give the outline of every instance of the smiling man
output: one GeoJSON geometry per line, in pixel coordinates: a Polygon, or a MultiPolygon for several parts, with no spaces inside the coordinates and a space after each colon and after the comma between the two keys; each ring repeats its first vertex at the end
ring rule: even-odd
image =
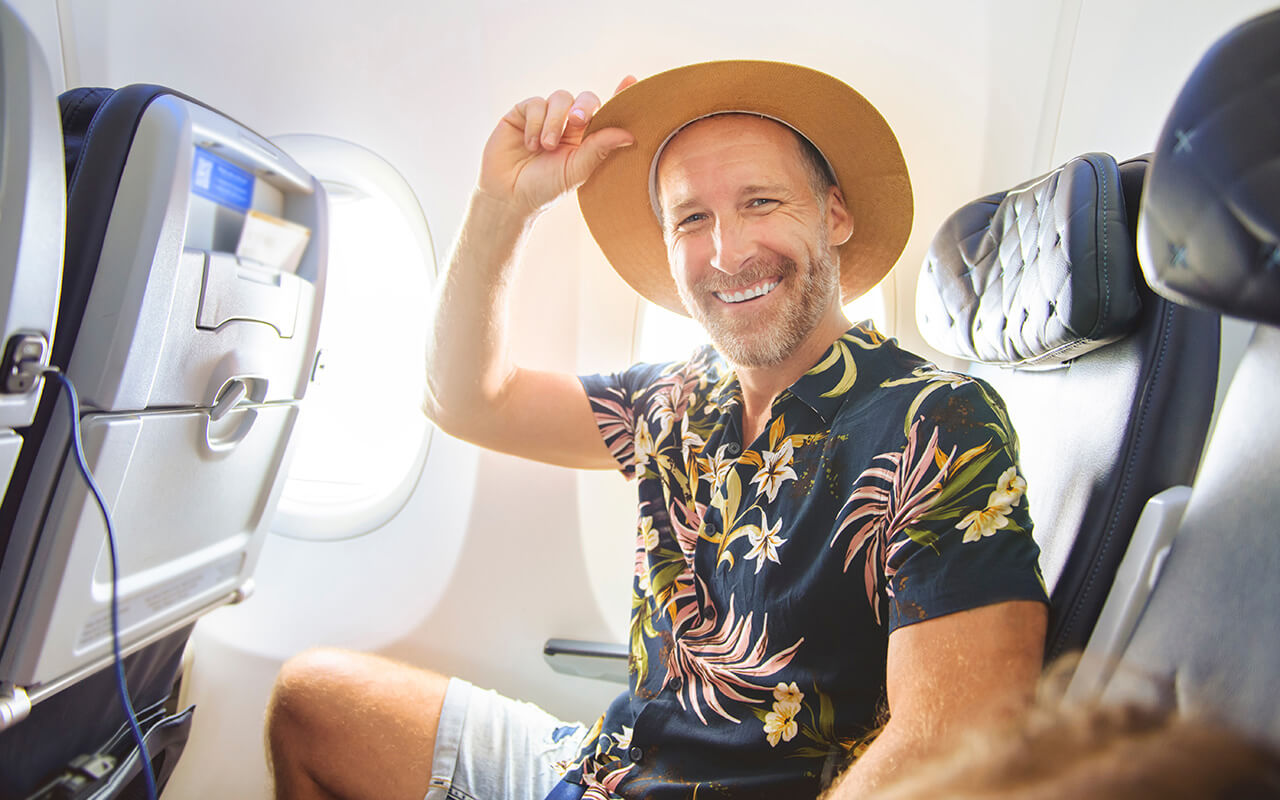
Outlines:
{"type": "Polygon", "coordinates": [[[656,165],[657,207],[673,276],[682,304],[705,329],[721,355],[737,369],[748,409],[744,440],[748,444],[767,420],[767,407],[778,393],[816,362],[821,353],[850,327],[840,304],[838,269],[832,257],[831,242],[844,243],[852,233],[852,223],[837,187],[825,178],[826,169],[791,130],[769,119],[743,114],[723,114],[690,123],[665,147],[656,165]]]}
{"type": "Polygon", "coordinates": [[[828,74],[772,62],[719,62],[683,67],[622,88],[603,109],[593,93],[530,98],[505,115],[486,145],[476,191],[437,300],[425,410],[447,431],[487,447],[566,466],[619,469],[637,482],[639,510],[631,635],[631,684],[591,727],[572,725],[462,681],[357,654],[325,651],[303,654],[283,668],[270,711],[269,736],[280,797],[401,798],[813,797],[851,762],[831,793],[852,798],[923,756],[938,736],[993,720],[1027,703],[1040,669],[1046,602],[1014,435],[1000,399],[983,382],[937,369],[863,323],[851,326],[842,306],[876,284],[896,262],[910,229],[912,191],[892,129],[862,96],[828,74]],[[523,369],[508,354],[504,320],[512,272],[531,222],[557,197],[579,186],[579,202],[592,233],[619,274],[650,301],[696,317],[714,343],[681,362],[584,377],[523,369]]]}

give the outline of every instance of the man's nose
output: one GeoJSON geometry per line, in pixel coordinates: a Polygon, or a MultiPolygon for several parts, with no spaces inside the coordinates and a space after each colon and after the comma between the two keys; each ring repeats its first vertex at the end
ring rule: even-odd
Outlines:
{"type": "Polygon", "coordinates": [[[746,226],[735,220],[718,221],[713,234],[714,250],[711,263],[713,268],[730,275],[738,273],[746,264],[754,253],[754,243],[746,226]]]}

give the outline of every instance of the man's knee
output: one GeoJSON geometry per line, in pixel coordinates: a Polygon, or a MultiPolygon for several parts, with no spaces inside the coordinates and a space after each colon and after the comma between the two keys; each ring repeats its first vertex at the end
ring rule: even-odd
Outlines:
{"type": "Polygon", "coordinates": [[[267,709],[267,733],[273,745],[278,745],[291,734],[306,734],[331,721],[333,708],[340,707],[343,690],[342,676],[352,669],[351,654],[331,649],[312,649],[294,656],[285,662],[277,676],[267,709]]]}
{"type": "Polygon", "coordinates": [[[448,677],[430,671],[418,669],[373,655],[331,648],[317,648],[302,652],[285,662],[276,679],[267,712],[267,733],[273,743],[292,734],[303,735],[311,742],[323,742],[327,735],[350,734],[350,724],[354,718],[391,711],[397,705],[410,699],[419,702],[426,698],[442,700],[448,685],[448,677]]]}

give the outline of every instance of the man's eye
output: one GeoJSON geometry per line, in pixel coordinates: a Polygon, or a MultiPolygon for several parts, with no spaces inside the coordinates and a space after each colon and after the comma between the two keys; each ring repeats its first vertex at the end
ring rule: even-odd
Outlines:
{"type": "Polygon", "coordinates": [[[748,202],[748,207],[758,208],[777,203],[777,200],[769,198],[754,198],[748,202]]]}
{"type": "Polygon", "coordinates": [[[696,213],[688,216],[679,221],[676,226],[678,228],[683,228],[701,221],[705,219],[706,215],[702,213],[696,213]]]}

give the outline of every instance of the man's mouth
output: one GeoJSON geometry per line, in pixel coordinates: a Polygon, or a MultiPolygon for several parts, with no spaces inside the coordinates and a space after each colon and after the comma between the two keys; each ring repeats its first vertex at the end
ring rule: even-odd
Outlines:
{"type": "Polygon", "coordinates": [[[766,295],[773,291],[779,285],[780,281],[776,279],[769,279],[753,286],[733,292],[714,291],[715,296],[723,302],[731,304],[740,303],[766,295]]]}

